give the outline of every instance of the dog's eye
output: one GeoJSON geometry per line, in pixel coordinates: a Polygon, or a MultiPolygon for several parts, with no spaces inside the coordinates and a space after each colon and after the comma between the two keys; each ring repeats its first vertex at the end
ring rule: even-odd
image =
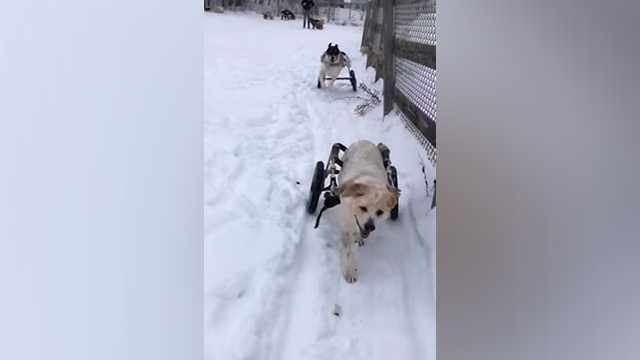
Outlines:
{"type": "Polygon", "coordinates": [[[363,212],[367,212],[367,208],[362,206],[360,206],[360,210],[363,212]]]}
{"type": "Polygon", "coordinates": [[[376,213],[377,216],[381,216],[383,213],[383,211],[381,210],[377,210],[376,213]]]}

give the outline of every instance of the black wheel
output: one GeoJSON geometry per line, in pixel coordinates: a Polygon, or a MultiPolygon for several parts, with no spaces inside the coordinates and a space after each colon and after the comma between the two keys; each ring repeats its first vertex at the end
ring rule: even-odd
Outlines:
{"type": "MultiPolygon", "coordinates": [[[[398,186],[397,171],[395,167],[392,166],[390,167],[392,184],[397,190],[398,186]]],[[[391,220],[395,220],[398,218],[399,204],[395,204],[397,205],[391,210],[390,216],[391,220]]]]}
{"type": "Polygon", "coordinates": [[[311,185],[310,190],[309,198],[307,202],[307,212],[310,214],[314,214],[317,208],[319,197],[324,185],[325,174],[324,171],[324,165],[322,161],[318,161],[315,167],[311,185]]]}
{"type": "Polygon", "coordinates": [[[358,91],[357,90],[357,82],[354,70],[350,70],[350,81],[354,92],[358,91]]]}
{"type": "Polygon", "coordinates": [[[317,88],[321,88],[321,82],[319,79],[317,82],[317,88]]]}

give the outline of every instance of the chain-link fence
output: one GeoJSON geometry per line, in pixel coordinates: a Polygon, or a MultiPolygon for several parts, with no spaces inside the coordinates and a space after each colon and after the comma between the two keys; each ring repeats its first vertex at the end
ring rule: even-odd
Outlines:
{"type": "Polygon", "coordinates": [[[436,24],[436,0],[370,0],[365,19],[361,49],[367,56],[367,66],[373,66],[376,71],[376,80],[380,77],[384,78],[384,111],[387,115],[396,106],[402,119],[409,121],[408,127],[422,137],[421,141],[427,149],[431,160],[435,163],[436,155],[436,130],[437,108],[436,85],[437,72],[436,67],[436,47],[437,43],[436,24]]]}
{"type": "Polygon", "coordinates": [[[367,55],[367,67],[374,67],[376,74],[376,81],[380,78],[384,78],[384,87],[383,98],[385,115],[389,114],[395,107],[401,120],[409,132],[416,137],[421,146],[425,149],[427,157],[433,166],[422,166],[427,188],[427,196],[431,195],[431,208],[435,207],[435,168],[437,160],[436,135],[437,104],[436,89],[437,72],[436,67],[436,47],[437,43],[436,22],[436,0],[370,0],[366,11],[361,47],[361,51],[367,55]]]}

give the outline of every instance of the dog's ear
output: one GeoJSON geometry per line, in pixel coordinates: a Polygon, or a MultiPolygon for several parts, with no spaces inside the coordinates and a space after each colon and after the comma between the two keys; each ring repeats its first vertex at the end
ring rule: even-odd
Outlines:
{"type": "Polygon", "coordinates": [[[368,187],[366,184],[359,183],[352,181],[347,181],[339,186],[337,190],[339,195],[342,197],[359,197],[364,195],[367,193],[368,187]]]}
{"type": "Polygon", "coordinates": [[[401,190],[392,186],[388,185],[387,186],[387,190],[394,195],[394,196],[399,197],[401,193],[401,190]]]}
{"type": "Polygon", "coordinates": [[[396,187],[387,186],[387,190],[389,191],[389,196],[387,200],[387,204],[388,208],[392,209],[393,208],[398,204],[398,200],[400,195],[400,189],[394,188],[396,187]]]}
{"type": "Polygon", "coordinates": [[[332,47],[332,43],[330,42],[328,45],[328,49],[330,49],[332,47]]]}

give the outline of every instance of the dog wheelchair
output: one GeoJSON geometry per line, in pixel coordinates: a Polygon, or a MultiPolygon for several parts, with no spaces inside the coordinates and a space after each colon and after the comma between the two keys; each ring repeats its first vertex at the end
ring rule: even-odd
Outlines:
{"type": "MultiPolygon", "coordinates": [[[[348,69],[349,73],[349,77],[336,77],[335,80],[349,80],[352,86],[353,91],[356,92],[357,90],[357,82],[355,72],[350,68],[348,69]]],[[[319,79],[317,83],[317,88],[322,88],[321,84],[319,79]]],[[[325,77],[325,80],[330,80],[333,78],[329,77],[325,77]]]]}
{"type": "MultiPolygon", "coordinates": [[[[324,199],[322,208],[316,220],[315,228],[319,227],[319,220],[324,210],[335,206],[340,203],[340,198],[338,192],[338,176],[343,165],[343,156],[348,147],[340,143],[334,143],[331,149],[326,166],[322,161],[318,161],[315,166],[313,175],[306,209],[309,214],[315,214],[320,196],[323,192],[324,199]],[[329,184],[325,186],[327,179],[329,184]]],[[[393,188],[398,189],[397,169],[391,163],[389,149],[381,150],[384,168],[386,169],[388,182],[393,188]]],[[[390,219],[395,220],[398,218],[398,204],[390,211],[390,219]]]]}

